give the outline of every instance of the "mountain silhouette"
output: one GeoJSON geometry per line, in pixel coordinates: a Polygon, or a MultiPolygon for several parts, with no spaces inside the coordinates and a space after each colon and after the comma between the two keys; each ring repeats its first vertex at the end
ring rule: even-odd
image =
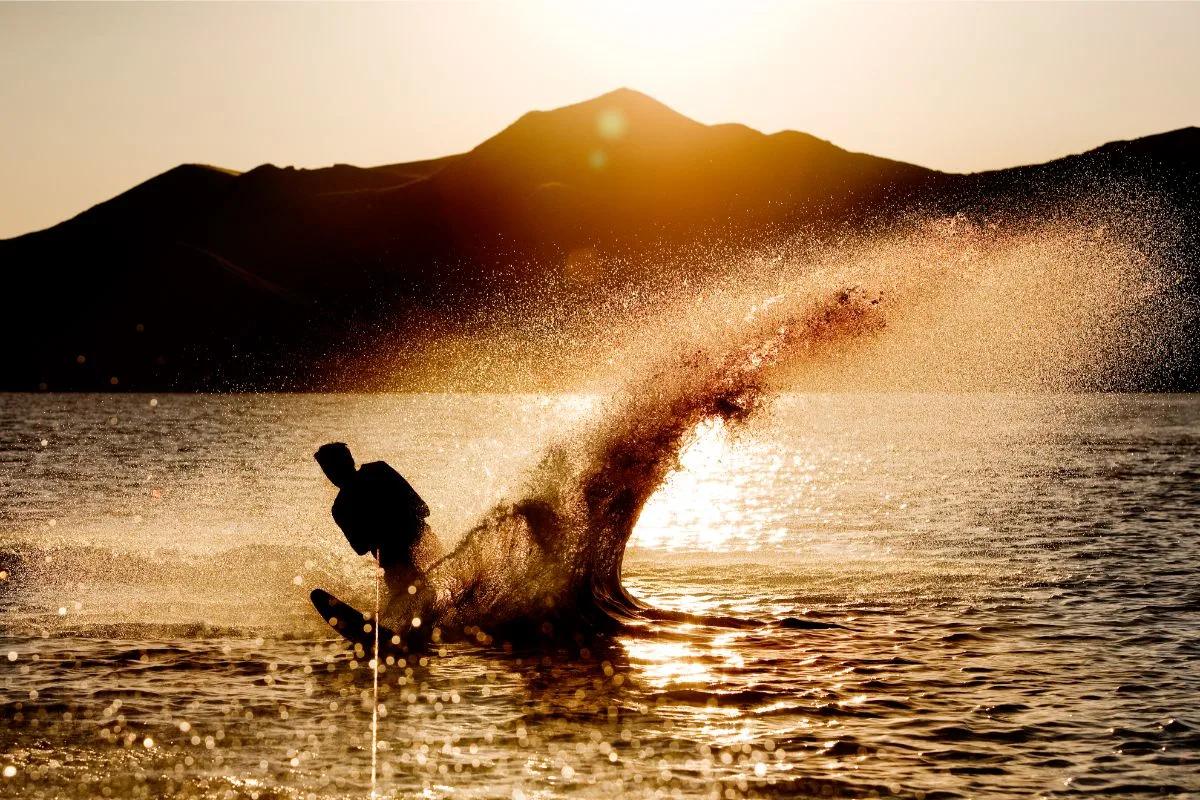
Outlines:
{"type": "MultiPolygon", "coordinates": [[[[1200,130],[1191,128],[1102,147],[1045,164],[963,176],[849,151],[807,134],[789,131],[768,135],[738,124],[703,125],[634,90],[621,89],[573,106],[529,113],[467,153],[426,161],[366,168],[343,165],[311,170],[263,165],[244,173],[196,164],[178,166],[47,230],[0,242],[0,266],[9,298],[0,328],[7,346],[0,358],[0,390],[358,389],[353,368],[384,337],[500,311],[519,321],[523,302],[549,295],[584,308],[598,297],[694,268],[688,252],[759,247],[803,231],[819,237],[888,224],[917,209],[942,213],[1013,215],[1052,205],[1101,182],[1136,180],[1180,212],[1184,239],[1195,243],[1200,182],[1200,130]],[[576,279],[581,259],[594,267],[583,282],[576,279]]],[[[1194,356],[1190,366],[1159,379],[1172,389],[1195,384],[1194,356]]],[[[1183,257],[1185,280],[1194,281],[1195,245],[1183,257]]]]}

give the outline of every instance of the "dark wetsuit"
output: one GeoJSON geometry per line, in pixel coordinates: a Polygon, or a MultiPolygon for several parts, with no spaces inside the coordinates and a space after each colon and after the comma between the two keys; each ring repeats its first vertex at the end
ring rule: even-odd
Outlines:
{"type": "Polygon", "coordinates": [[[357,470],[353,479],[341,488],[332,508],[333,517],[357,554],[362,555],[378,550],[380,563],[384,568],[412,564],[411,549],[419,540],[425,528],[424,518],[429,515],[429,508],[407,481],[387,463],[381,461],[364,464],[357,470]]]}

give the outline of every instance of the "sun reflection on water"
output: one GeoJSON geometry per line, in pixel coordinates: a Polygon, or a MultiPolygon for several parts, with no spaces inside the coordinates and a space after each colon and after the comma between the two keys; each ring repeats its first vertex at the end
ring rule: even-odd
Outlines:
{"type": "MultiPolygon", "coordinates": [[[[635,676],[639,683],[657,689],[670,689],[717,683],[723,671],[740,669],[746,664],[741,651],[741,633],[732,632],[705,639],[702,645],[699,640],[670,641],[632,640],[623,642],[630,661],[635,668],[635,676]]],[[[726,714],[738,715],[737,709],[714,707],[708,710],[726,714]]],[[[694,629],[694,625],[683,625],[678,629],[682,633],[694,629]]]]}
{"type": "Polygon", "coordinates": [[[681,686],[711,683],[715,677],[710,667],[711,662],[691,642],[672,642],[641,640],[625,643],[631,664],[636,665],[636,674],[641,682],[652,688],[671,688],[681,686]]]}
{"type": "Polygon", "coordinates": [[[698,426],[693,439],[680,455],[678,468],[673,471],[643,509],[629,547],[672,550],[684,547],[713,551],[724,550],[743,525],[741,486],[729,477],[737,473],[738,454],[730,447],[728,432],[722,420],[708,420],[698,426]]]}

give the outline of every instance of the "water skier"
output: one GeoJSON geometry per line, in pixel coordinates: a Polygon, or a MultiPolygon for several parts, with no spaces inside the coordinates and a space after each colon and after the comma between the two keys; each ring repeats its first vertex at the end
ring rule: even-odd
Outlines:
{"type": "Polygon", "coordinates": [[[384,461],[369,462],[357,468],[347,444],[336,442],[321,446],[313,456],[330,481],[340,489],[332,508],[333,517],[357,555],[373,554],[382,568],[390,596],[395,599],[414,594],[422,586],[425,572],[440,556],[441,549],[439,541],[425,520],[430,508],[403,476],[384,461]]]}

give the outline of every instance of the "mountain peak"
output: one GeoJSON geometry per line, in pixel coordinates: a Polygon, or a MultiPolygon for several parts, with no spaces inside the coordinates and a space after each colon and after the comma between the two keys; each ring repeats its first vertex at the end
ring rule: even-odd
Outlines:
{"type": "Polygon", "coordinates": [[[667,105],[647,94],[625,87],[621,87],[587,100],[548,111],[534,113],[568,116],[620,112],[630,119],[637,119],[643,122],[654,122],[658,124],[671,124],[692,127],[703,127],[702,124],[676,111],[667,105]]]}
{"type": "Polygon", "coordinates": [[[553,109],[527,112],[511,125],[475,148],[474,152],[480,155],[497,154],[528,147],[563,146],[573,142],[575,146],[591,148],[599,144],[612,143],[627,137],[647,142],[679,139],[694,135],[707,128],[648,95],[625,86],[587,100],[553,109]]]}
{"type": "Polygon", "coordinates": [[[619,87],[617,88],[588,100],[581,101],[577,104],[600,101],[622,101],[629,100],[648,101],[665,107],[665,105],[645,93],[626,87],[619,87]]]}
{"type": "Polygon", "coordinates": [[[582,106],[615,104],[623,106],[636,106],[648,111],[656,111],[660,113],[679,114],[667,105],[647,94],[627,87],[620,87],[595,97],[563,107],[564,109],[582,106]]]}

